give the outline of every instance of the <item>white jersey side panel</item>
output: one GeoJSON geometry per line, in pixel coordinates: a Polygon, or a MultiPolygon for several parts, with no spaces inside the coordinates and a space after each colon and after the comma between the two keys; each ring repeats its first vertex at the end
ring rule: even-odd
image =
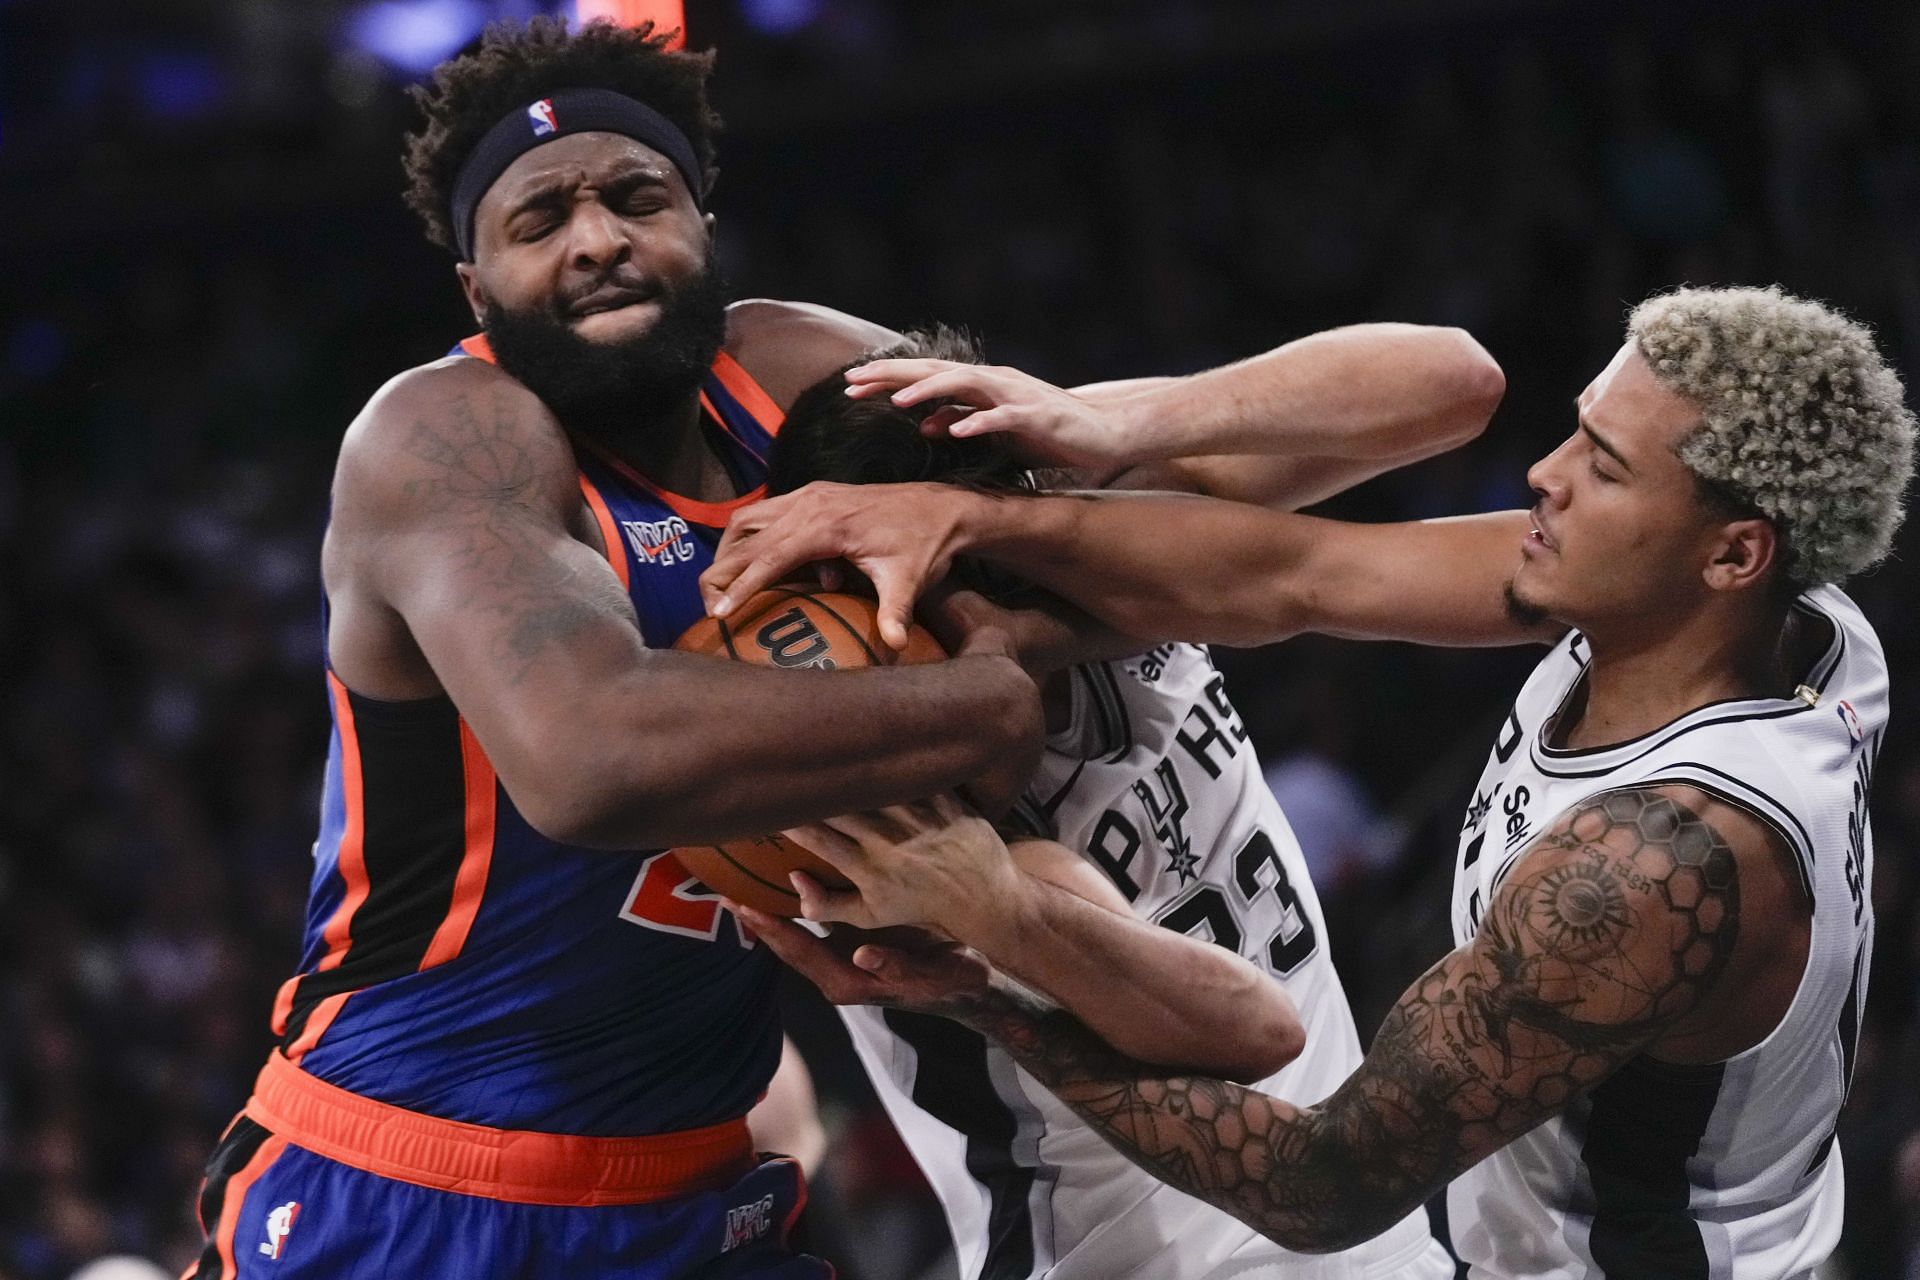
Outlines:
{"type": "Polygon", "coordinates": [[[1795,607],[1831,628],[1832,641],[1794,699],[1745,699],[1709,704],[1642,738],[1600,749],[1573,752],[1549,747],[1552,721],[1584,679],[1588,653],[1581,635],[1563,639],[1533,673],[1510,713],[1477,785],[1462,830],[1452,908],[1456,942],[1472,938],[1488,902],[1526,849],[1560,814],[1601,793],[1665,782],[1688,783],[1741,806],[1775,829],[1792,854],[1814,909],[1809,960],[1788,1012],[1761,1044],[1720,1064],[1684,1067],[1638,1057],[1563,1113],[1468,1171],[1449,1190],[1452,1243],[1478,1279],[1521,1277],[1582,1280],[1630,1274],[1706,1280],[1772,1280],[1810,1275],[1839,1240],[1844,1178],[1833,1134],[1852,1068],[1873,932],[1870,892],[1873,852],[1867,809],[1874,763],[1888,717],[1887,675],[1881,645],[1855,605],[1835,587],[1805,592],[1795,607]]]}
{"type": "MultiPolygon", "coordinates": [[[[1285,984],[1308,1032],[1304,1054],[1258,1087],[1290,1101],[1312,1104],[1333,1091],[1362,1060],[1350,1013],[1326,946],[1324,921],[1300,849],[1264,782],[1246,731],[1204,649],[1182,645],[1075,670],[1071,724],[1051,741],[1035,782],[1015,813],[1021,824],[1080,853],[1105,873],[1143,918],[1233,949],[1285,984]]],[[[849,1008],[841,1013],[889,1111],[946,1206],[965,1280],[1120,1280],[1188,1280],[1232,1276],[1448,1279],[1453,1267],[1418,1212],[1359,1249],[1318,1257],[1289,1254],[1228,1215],[1159,1182],[1124,1158],[995,1047],[952,1023],[866,1008],[849,1008]]]]}

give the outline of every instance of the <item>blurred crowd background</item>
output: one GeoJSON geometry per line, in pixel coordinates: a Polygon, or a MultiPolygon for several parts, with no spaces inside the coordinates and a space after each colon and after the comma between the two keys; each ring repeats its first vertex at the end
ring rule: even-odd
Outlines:
{"type": "MultiPolygon", "coordinates": [[[[551,7],[528,0],[7,0],[0,21],[0,706],[0,1278],[56,1280],[102,1254],[134,1253],[176,1270],[196,1248],[191,1200],[204,1158],[263,1060],[270,995],[293,963],[326,736],[316,560],[333,454],[344,426],[379,383],[469,332],[447,258],[427,245],[399,202],[403,86],[495,18],[551,7]]],[[[715,93],[728,122],[716,208],[725,265],[738,293],[818,301],[895,326],[940,319],[976,329],[993,359],[1066,381],[1200,369],[1344,321],[1395,319],[1464,325],[1503,362],[1511,392],[1483,440],[1332,504],[1357,519],[1399,518],[1524,504],[1524,466],[1573,428],[1571,399],[1618,345],[1626,306],[1663,285],[1778,281],[1867,319],[1910,379],[1920,363],[1920,6],[1757,0],[1220,0],[690,0],[691,43],[720,50],[715,93]]],[[[1534,657],[1304,641],[1220,658],[1309,855],[1364,1036],[1408,979],[1447,947],[1443,913],[1459,819],[1494,725],[1534,657]]],[[[1920,630],[1908,634],[1917,530],[1892,564],[1854,585],[1893,658],[1896,705],[1876,795],[1878,954],[1844,1134],[1850,1210],[1837,1276],[1920,1279],[1920,877],[1920,630]]],[[[819,1229],[854,1280],[941,1274],[942,1224],[823,1010],[794,993],[794,1028],[813,1060],[833,1145],[819,1183],[819,1229]]]]}

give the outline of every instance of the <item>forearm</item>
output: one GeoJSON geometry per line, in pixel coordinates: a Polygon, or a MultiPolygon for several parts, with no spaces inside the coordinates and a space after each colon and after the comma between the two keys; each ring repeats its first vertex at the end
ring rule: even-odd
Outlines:
{"type": "Polygon", "coordinates": [[[757,835],[842,813],[860,811],[955,789],[1038,750],[1040,712],[1032,681],[1008,658],[979,656],[922,666],[832,672],[762,670],[693,655],[656,652],[639,673],[583,710],[565,750],[571,766],[549,772],[554,786],[571,793],[565,822],[575,843],[612,848],[656,847],[757,835]]]}
{"type": "Polygon", "coordinates": [[[1184,378],[1157,381],[1135,391],[1118,387],[1102,392],[1102,403],[1121,416],[1131,463],[1207,455],[1322,455],[1344,458],[1392,458],[1431,452],[1469,440],[1483,428],[1504,393],[1504,376],[1490,355],[1463,330],[1382,322],[1352,326],[1312,335],[1245,361],[1184,378]]]}
{"type": "Polygon", "coordinates": [[[1244,960],[1223,949],[1104,908],[1033,876],[1021,875],[1017,896],[955,916],[955,937],[981,952],[994,964],[1066,1008],[1115,1049],[1141,1061],[1249,1080],[1265,1078],[1298,1055],[1305,1041],[1295,1009],[1281,987],[1244,960]]]}
{"type": "Polygon", "coordinates": [[[998,501],[968,493],[957,497],[953,520],[955,549],[1003,564],[1145,644],[1184,641],[1245,645],[1274,642],[1302,632],[1458,646],[1502,645],[1552,639],[1555,625],[1523,622],[1510,614],[1504,598],[1529,521],[1522,512],[1384,525],[1360,525],[1180,495],[1107,494],[998,501]]]}
{"type": "Polygon", "coordinates": [[[1237,1084],[1204,1077],[1171,1076],[1115,1051],[1066,1011],[1042,1009],[1011,992],[998,990],[954,1001],[941,1010],[992,1039],[1121,1153],[1168,1185],[1225,1210],[1291,1251],[1314,1253],[1347,1249],[1381,1233],[1418,1206],[1441,1181],[1395,1173],[1401,1145],[1422,1146],[1378,1120],[1369,1131],[1335,1118],[1325,1107],[1303,1108],[1237,1084]]]}
{"type": "Polygon", "coordinates": [[[1238,505],[1176,495],[1101,494],[999,499],[971,493],[958,495],[957,550],[1000,564],[1071,602],[1105,624],[1145,645],[1171,641],[1206,641],[1241,644],[1281,639],[1301,629],[1285,594],[1286,572],[1305,552],[1312,521],[1238,505]]]}

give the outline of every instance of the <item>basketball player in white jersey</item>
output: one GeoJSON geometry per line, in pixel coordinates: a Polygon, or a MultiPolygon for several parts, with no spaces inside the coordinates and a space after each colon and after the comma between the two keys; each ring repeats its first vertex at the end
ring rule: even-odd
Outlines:
{"type": "MultiPolygon", "coordinates": [[[[852,523],[793,513],[780,537],[717,569],[723,587],[745,561],[780,560],[812,539],[897,585],[956,548],[1007,561],[1116,625],[1150,634],[1272,638],[1300,629],[1342,585],[1319,575],[1342,562],[1362,596],[1387,588],[1407,613],[1463,623],[1502,588],[1516,627],[1554,619],[1568,630],[1520,693],[1471,799],[1463,825],[1453,909],[1457,946],[1402,995],[1357,1072],[1320,1105],[1303,1108],[1240,1086],[1132,1064],[1062,1015],[1001,989],[971,990],[900,953],[871,949],[856,968],[788,933],[769,939],[829,983],[937,1007],[985,1032],[1135,1161],[1294,1249],[1336,1249],[1369,1237],[1447,1183],[1454,1244],[1474,1277],[1810,1277],[1838,1240],[1844,1180],[1832,1133],[1848,1080],[1872,937],[1869,791],[1887,712],[1886,666],[1874,632],[1836,584],[1886,554],[1912,467],[1914,420],[1867,331],[1824,307],[1769,290],[1683,290],[1637,307],[1623,349],[1580,397],[1575,435],[1529,472],[1538,500],[1522,545],[1497,565],[1432,526],[1359,535],[1270,514],[1145,498],[1131,511],[1217,553],[1189,564],[1137,544],[1118,550],[1123,502],[1028,503],[995,514],[1015,529],[981,537],[923,504],[920,546],[861,544],[852,523]],[[1238,584],[1209,566],[1263,566],[1258,583],[1238,584]]],[[[843,896],[816,903],[816,913],[971,927],[979,890],[1008,883],[996,836],[950,807],[839,821],[819,845],[860,887],[859,911],[843,896]],[[915,886],[937,873],[945,901],[927,901],[915,886]]]]}
{"type": "MultiPolygon", "coordinates": [[[[1274,1095],[1310,1102],[1329,1094],[1361,1061],[1357,1033],[1326,942],[1326,928],[1300,848],[1266,785],[1246,733],[1204,648],[1183,644],[1053,669],[1022,613],[992,615],[1023,638],[1022,659],[1042,679],[1050,736],[1038,773],[1009,820],[1017,865],[1045,884],[1158,928],[1124,930],[1086,910],[1061,918],[1008,961],[1071,1000],[1076,979],[1046,953],[1073,949],[1092,1018],[1111,1007],[1117,1016],[1103,1031],[1189,1068],[1203,1061],[1229,1062],[1274,1095]],[[1178,1023],[1144,1007],[1161,999],[1179,1011],[1178,1023]]],[[[848,1005],[842,1015],[878,1094],[946,1209],[963,1278],[1099,1280],[1130,1275],[1172,1280],[1243,1276],[1448,1280],[1454,1267],[1417,1210],[1375,1239],[1327,1259],[1294,1254],[1131,1164],[980,1035],[945,1020],[902,1010],[848,1005]]],[[[1324,429],[1331,413],[1363,414],[1346,361],[1397,360],[1396,372],[1364,392],[1393,457],[1432,452],[1479,428],[1499,398],[1498,369],[1463,336],[1405,326],[1358,326],[1315,336],[1262,358],[1261,387],[1292,386],[1299,420],[1324,429]]],[[[778,495],[820,478],[856,483],[931,478],[1001,489],[1023,488],[1029,463],[994,440],[927,441],[919,430],[926,414],[850,397],[837,376],[801,394],[770,454],[768,491],[778,495]]],[[[1300,502],[1301,467],[1285,423],[1272,424],[1263,457],[1242,456],[1236,492],[1245,500],[1300,502]]],[[[958,334],[913,335],[893,355],[977,361],[977,351],[958,334]]],[[[1191,470],[1131,465],[1108,484],[1192,485],[1191,470]]],[[[1382,467],[1383,457],[1345,461],[1343,478],[1330,451],[1313,463],[1315,488],[1382,467]]]]}

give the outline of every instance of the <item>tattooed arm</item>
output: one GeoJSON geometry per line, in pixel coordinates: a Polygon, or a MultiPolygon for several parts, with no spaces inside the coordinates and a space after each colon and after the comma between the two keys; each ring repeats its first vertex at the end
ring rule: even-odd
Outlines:
{"type": "Polygon", "coordinates": [[[951,664],[842,672],[784,672],[645,647],[628,595],[593,542],[571,447],[545,407],[518,383],[476,360],[406,374],[375,397],[343,444],[323,562],[330,609],[329,653],[336,675],[358,693],[387,699],[450,695],[521,811],[538,830],[569,843],[636,849],[756,834],[804,820],[916,797],[1030,763],[1039,745],[1039,702],[1032,682],[991,638],[951,664]]]}
{"type": "Polygon", "coordinates": [[[1306,1252],[1345,1249],[1386,1229],[1467,1168],[1559,1112],[1638,1053],[1685,1041],[1727,1016],[1753,954],[1771,946],[1757,935],[1736,961],[1742,926],[1742,875],[1766,879],[1772,865],[1771,833],[1743,812],[1685,787],[1661,787],[1601,794],[1568,813],[1533,847],[1494,896],[1477,936],[1420,977],[1390,1012],[1361,1068],[1326,1101],[1307,1109],[1219,1080],[1167,1076],[1115,1053],[1064,1013],[1039,1010],[1002,991],[955,997],[940,1009],[1001,1042],[1022,1065],[1132,1160],[1170,1184],[1231,1212],[1287,1248],[1306,1252]]]}

